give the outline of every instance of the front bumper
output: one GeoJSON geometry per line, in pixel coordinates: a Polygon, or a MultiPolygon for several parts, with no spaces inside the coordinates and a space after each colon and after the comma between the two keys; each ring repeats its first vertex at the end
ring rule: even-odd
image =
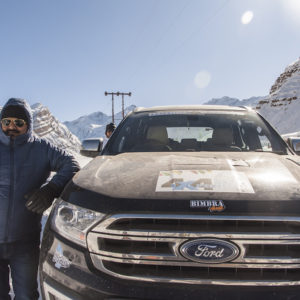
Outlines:
{"type": "Polygon", "coordinates": [[[284,287],[253,287],[206,285],[187,285],[169,282],[170,283],[145,282],[120,279],[101,272],[93,267],[88,251],[60,237],[50,230],[45,230],[41,253],[40,266],[40,275],[42,294],[44,300],[67,300],[71,299],[76,300],[103,299],[107,300],[128,299],[136,300],[147,299],[163,300],[170,298],[174,300],[187,300],[200,299],[223,300],[230,299],[235,300],[242,299],[262,299],[295,300],[300,298],[300,287],[296,286],[284,287]]]}

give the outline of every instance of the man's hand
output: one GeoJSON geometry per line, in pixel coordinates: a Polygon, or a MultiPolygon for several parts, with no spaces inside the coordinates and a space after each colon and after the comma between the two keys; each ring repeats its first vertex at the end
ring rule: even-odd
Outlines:
{"type": "Polygon", "coordinates": [[[41,214],[48,208],[50,207],[55,197],[59,196],[59,191],[58,187],[54,184],[50,182],[39,189],[32,192],[24,196],[27,200],[28,199],[25,205],[29,210],[36,213],[41,214]]]}

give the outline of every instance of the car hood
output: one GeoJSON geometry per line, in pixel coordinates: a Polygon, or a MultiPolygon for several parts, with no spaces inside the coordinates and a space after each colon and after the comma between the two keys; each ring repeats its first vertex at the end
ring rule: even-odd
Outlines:
{"type": "Polygon", "coordinates": [[[235,200],[300,200],[300,159],[295,156],[280,155],[272,153],[262,153],[254,152],[250,153],[232,152],[207,153],[203,152],[195,153],[126,153],[113,156],[100,156],[91,161],[88,165],[75,175],[73,180],[76,185],[88,190],[115,198],[150,199],[212,199],[235,200]]]}

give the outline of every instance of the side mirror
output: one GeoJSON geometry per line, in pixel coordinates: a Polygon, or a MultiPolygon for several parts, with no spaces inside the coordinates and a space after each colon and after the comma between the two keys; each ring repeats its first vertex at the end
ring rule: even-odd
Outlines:
{"type": "Polygon", "coordinates": [[[86,139],[82,141],[82,146],[80,152],[81,155],[89,157],[95,157],[99,155],[102,150],[103,142],[103,138],[89,138],[91,139],[86,139]]]}
{"type": "Polygon", "coordinates": [[[300,137],[289,137],[287,140],[287,142],[292,149],[294,150],[296,154],[300,155],[300,137]]]}

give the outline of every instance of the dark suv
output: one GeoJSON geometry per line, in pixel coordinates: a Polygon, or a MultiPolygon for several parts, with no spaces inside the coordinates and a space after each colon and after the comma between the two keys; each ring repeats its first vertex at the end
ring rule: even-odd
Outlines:
{"type": "Polygon", "coordinates": [[[189,299],[300,299],[300,159],[269,124],[256,111],[243,107],[203,106],[176,106],[137,109],[126,117],[118,127],[99,156],[95,158],[73,178],[53,207],[44,231],[40,261],[40,276],[43,299],[52,300],[75,299],[189,299]]]}

